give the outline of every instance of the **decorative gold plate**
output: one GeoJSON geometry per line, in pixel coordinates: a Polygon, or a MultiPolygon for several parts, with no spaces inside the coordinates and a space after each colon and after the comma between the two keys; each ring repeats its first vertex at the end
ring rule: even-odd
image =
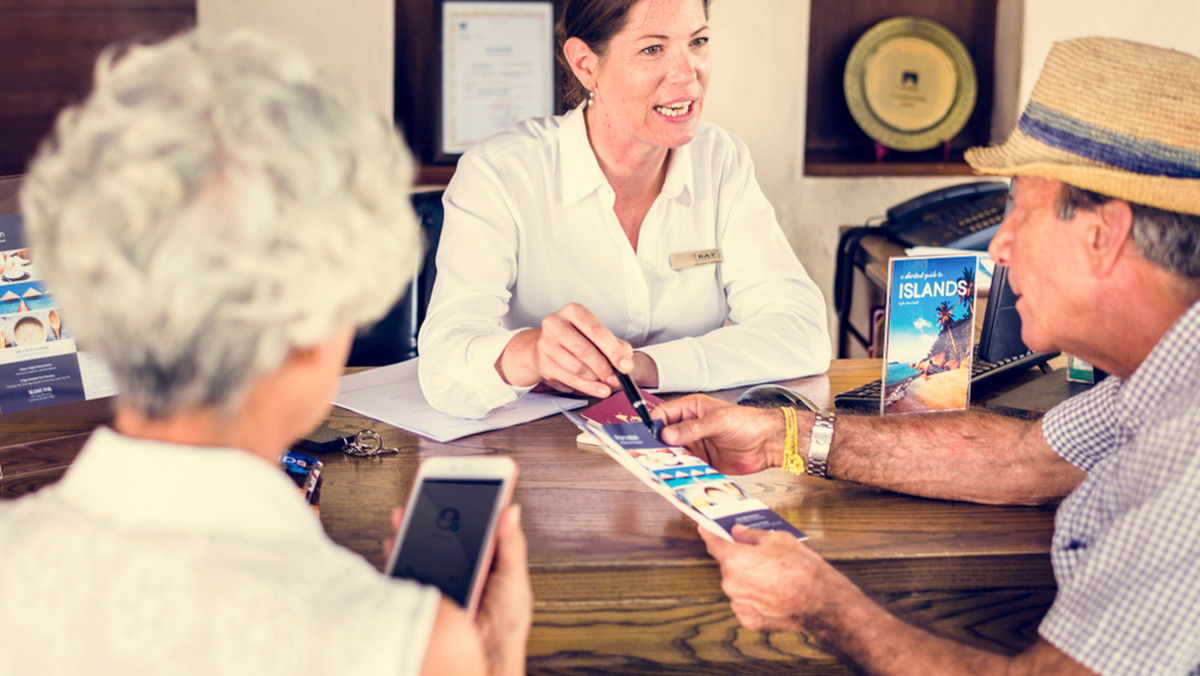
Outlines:
{"type": "Polygon", "coordinates": [[[857,124],[868,136],[889,148],[907,151],[926,150],[954,137],[965,125],[974,108],[977,92],[976,74],[970,55],[960,40],[941,24],[921,17],[904,16],[883,20],[863,34],[853,47],[844,70],[844,91],[849,108],[857,124]]]}

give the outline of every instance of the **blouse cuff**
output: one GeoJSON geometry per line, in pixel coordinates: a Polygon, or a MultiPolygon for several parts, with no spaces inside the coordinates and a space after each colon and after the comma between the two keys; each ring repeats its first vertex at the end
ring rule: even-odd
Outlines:
{"type": "Polygon", "coordinates": [[[654,360],[658,370],[659,384],[655,391],[662,392],[685,392],[704,391],[709,380],[706,363],[698,342],[693,338],[688,337],[659,344],[635,348],[654,360]]]}
{"type": "Polygon", "coordinates": [[[496,362],[510,341],[522,329],[518,329],[502,333],[479,337],[471,341],[467,351],[467,359],[471,371],[479,375],[479,396],[489,411],[512,402],[532,390],[534,386],[522,387],[514,387],[505,382],[495,367],[496,362]]]}

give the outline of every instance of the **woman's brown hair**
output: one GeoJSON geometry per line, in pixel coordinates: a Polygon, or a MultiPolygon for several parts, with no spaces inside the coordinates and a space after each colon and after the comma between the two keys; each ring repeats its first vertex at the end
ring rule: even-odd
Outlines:
{"type": "MultiPolygon", "coordinates": [[[[560,87],[565,105],[571,109],[587,97],[587,90],[575,76],[563,53],[563,45],[571,37],[580,38],[597,56],[603,56],[612,37],[624,28],[629,10],[641,0],[565,0],[561,16],[555,28],[557,47],[557,57],[561,67],[560,87]]],[[[710,0],[701,0],[707,18],[710,0]]]]}

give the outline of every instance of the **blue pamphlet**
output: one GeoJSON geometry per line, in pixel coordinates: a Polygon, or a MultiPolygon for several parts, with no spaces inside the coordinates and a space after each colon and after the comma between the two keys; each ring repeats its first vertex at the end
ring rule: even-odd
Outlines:
{"type": "Polygon", "coordinates": [[[603,449],[623,466],[704,528],[728,540],[734,524],[762,530],[777,530],[790,533],[801,540],[808,539],[806,535],[761,502],[741,489],[728,478],[700,459],[688,453],[685,449],[666,445],[641,422],[596,423],[564,410],[564,415],[578,427],[598,439],[603,449]]]}

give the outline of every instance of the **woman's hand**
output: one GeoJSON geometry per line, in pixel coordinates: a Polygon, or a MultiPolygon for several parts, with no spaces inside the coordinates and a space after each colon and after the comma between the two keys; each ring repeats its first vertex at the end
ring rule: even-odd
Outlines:
{"type": "Polygon", "coordinates": [[[544,319],[540,328],[525,330],[514,336],[496,362],[496,369],[505,382],[516,387],[528,387],[544,381],[555,389],[580,392],[589,396],[605,398],[620,387],[613,368],[629,374],[635,367],[632,347],[611,332],[584,306],[572,302],[544,319]]]}
{"type": "Polygon", "coordinates": [[[533,598],[527,560],[527,543],[521,524],[519,505],[510,505],[502,515],[497,528],[497,543],[492,569],[487,578],[480,604],[475,620],[492,676],[525,674],[526,666],[526,647],[531,627],[533,611],[533,598]]]}

